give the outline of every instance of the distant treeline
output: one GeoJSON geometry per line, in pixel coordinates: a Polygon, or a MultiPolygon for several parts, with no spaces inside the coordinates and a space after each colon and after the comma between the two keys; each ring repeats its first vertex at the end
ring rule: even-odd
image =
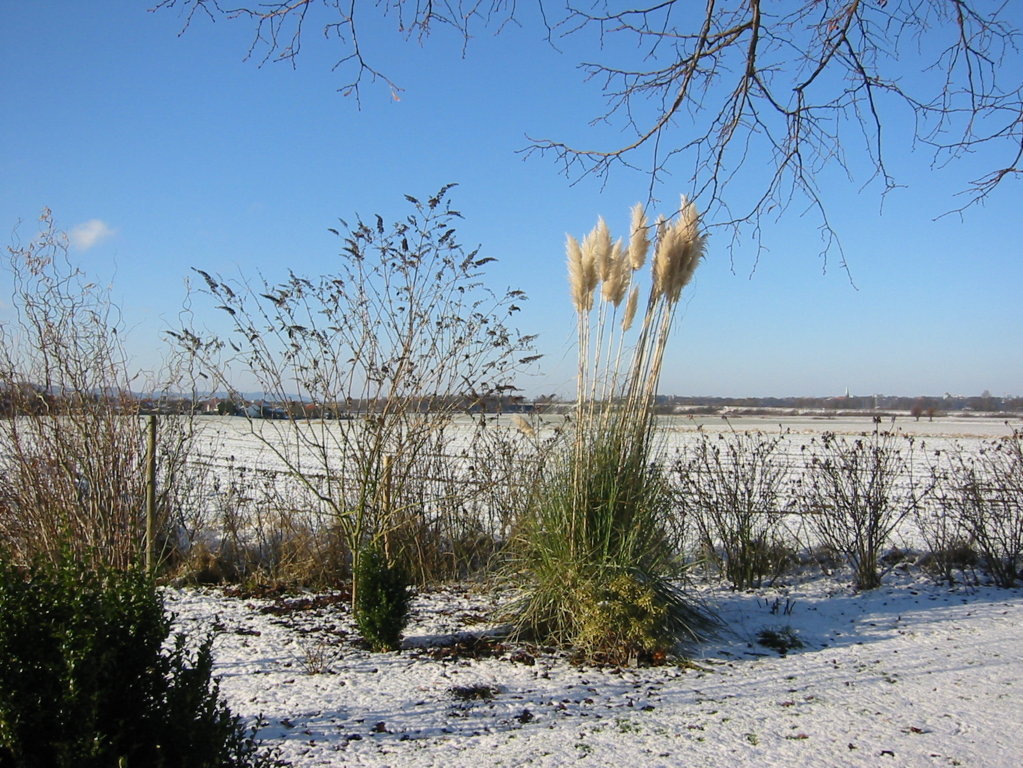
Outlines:
{"type": "Polygon", "coordinates": [[[931,416],[954,412],[969,412],[1014,413],[1023,411],[1023,397],[999,397],[985,393],[977,396],[966,396],[946,394],[942,396],[916,396],[912,397],[883,395],[815,397],[755,397],[733,398],[704,396],[688,397],[670,395],[657,397],[657,407],[663,412],[672,412],[682,409],[691,412],[695,409],[707,409],[709,413],[725,408],[854,411],[899,411],[919,415],[931,416]]]}
{"type": "MultiPolygon", "coordinates": [[[[956,413],[1023,413],[1023,397],[1000,397],[986,393],[976,396],[945,395],[908,397],[882,395],[822,397],[733,397],[658,395],[654,409],[661,413],[717,413],[726,409],[754,412],[763,410],[905,412],[917,417],[956,413]]],[[[382,402],[354,399],[336,403],[316,403],[298,400],[276,400],[242,397],[212,397],[192,398],[180,395],[97,394],[86,396],[92,400],[106,399],[124,411],[142,414],[198,414],[246,416],[252,418],[289,418],[344,419],[381,410],[382,402]]],[[[531,399],[516,395],[468,396],[457,397],[423,397],[419,405],[421,411],[509,413],[556,412],[569,411],[574,404],[555,395],[541,396],[531,399]]],[[[22,383],[15,388],[0,389],[0,416],[47,411],[59,402],[65,411],[71,399],[83,401],[83,394],[66,397],[22,383]]]]}

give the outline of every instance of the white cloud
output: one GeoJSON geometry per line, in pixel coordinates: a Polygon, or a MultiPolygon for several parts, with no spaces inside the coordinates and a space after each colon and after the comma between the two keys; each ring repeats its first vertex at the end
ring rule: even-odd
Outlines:
{"type": "Polygon", "coordinates": [[[89,249],[114,235],[117,232],[100,219],[92,219],[74,227],[70,233],[70,241],[76,249],[84,251],[89,249]]]}

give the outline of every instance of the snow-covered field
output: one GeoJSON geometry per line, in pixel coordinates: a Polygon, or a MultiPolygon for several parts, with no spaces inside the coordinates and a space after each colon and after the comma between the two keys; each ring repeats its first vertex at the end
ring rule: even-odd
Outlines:
{"type": "MultiPolygon", "coordinates": [[[[263,443],[268,442],[299,465],[312,459],[311,471],[321,470],[324,459],[318,451],[310,451],[305,440],[296,438],[300,435],[320,435],[311,442],[325,447],[327,461],[336,460],[341,441],[334,432],[359,428],[359,421],[322,422],[318,421],[297,422],[249,420],[239,417],[205,417],[196,422],[201,427],[195,448],[198,461],[223,469],[287,471],[280,457],[263,443]]],[[[832,432],[841,435],[858,435],[873,432],[875,424],[870,414],[854,416],[741,416],[727,419],[721,416],[665,416],[658,419],[660,439],[655,446],[661,457],[669,461],[678,449],[699,439],[699,430],[711,434],[734,431],[762,432],[770,435],[785,431],[787,450],[794,463],[802,463],[801,448],[823,432],[832,432]]],[[[1023,418],[1016,415],[1003,418],[966,417],[958,416],[916,420],[908,416],[882,421],[880,427],[914,439],[915,460],[921,468],[925,467],[927,456],[956,444],[971,446],[982,440],[1011,436],[1013,428],[1023,430],[1023,418]]],[[[464,439],[470,431],[470,417],[455,417],[446,429],[451,456],[467,446],[464,439]]],[[[548,415],[526,417],[539,435],[549,435],[563,423],[563,416],[548,415]]],[[[516,434],[519,429],[517,416],[489,415],[482,418],[490,428],[516,434]]],[[[474,427],[482,417],[472,417],[474,427]]]]}
{"type": "Polygon", "coordinates": [[[232,710],[246,718],[265,717],[259,736],[295,766],[507,766],[526,765],[717,766],[965,766],[993,768],[1023,765],[1023,593],[986,587],[953,589],[935,586],[912,572],[894,571],[880,590],[856,594],[842,581],[822,577],[746,595],[709,587],[697,591],[719,614],[725,626],[718,638],[692,649],[692,663],[640,669],[580,669],[558,654],[470,639],[484,634],[495,595],[485,590],[450,588],[417,596],[402,651],[376,655],[361,648],[344,600],[325,598],[241,599],[213,590],[168,590],[165,598],[181,629],[215,632],[216,673],[232,710]],[[794,633],[805,645],[784,655],[758,644],[757,635],[765,629],[794,633]]]}
{"type": "MultiPolygon", "coordinates": [[[[585,669],[548,650],[504,645],[494,638],[490,615],[503,596],[481,585],[453,587],[417,595],[402,651],[375,655],[364,649],[342,596],[311,595],[276,598],[230,597],[215,589],[166,589],[165,599],[181,630],[215,633],[215,670],[231,709],[251,722],[264,718],[258,735],[294,766],[511,766],[515,765],[728,766],[967,766],[993,768],[1023,765],[1023,590],[934,586],[917,567],[907,567],[887,573],[881,590],[853,593],[847,576],[807,572],[757,593],[734,593],[717,584],[695,585],[691,592],[721,616],[723,628],[716,638],[690,650],[692,662],[645,669],[585,669]],[[757,642],[764,629],[804,643],[783,655],[757,642]]],[[[950,419],[932,422],[903,418],[895,426],[937,446],[1007,435],[1012,429],[1000,420],[950,419]]],[[[211,419],[211,450],[249,467],[267,462],[241,419],[211,419]]],[[[700,422],[707,429],[779,429],[779,419],[675,419],[662,421],[668,444],[685,439],[700,422]]],[[[790,433],[807,440],[825,430],[853,434],[874,428],[870,418],[805,419],[783,420],[790,433]]]]}
{"type": "MultiPolygon", "coordinates": [[[[341,430],[361,429],[360,421],[287,421],[251,420],[239,417],[205,417],[197,421],[200,427],[192,461],[215,471],[222,483],[201,505],[205,511],[238,502],[238,495],[227,501],[229,493],[251,496],[270,490],[299,509],[315,510],[318,506],[303,483],[298,481],[290,468],[301,467],[307,476],[316,478],[343,471],[341,430]]],[[[873,431],[877,427],[870,413],[858,415],[748,416],[660,416],[654,455],[669,468],[705,435],[736,432],[757,432],[767,436],[784,435],[772,457],[787,464],[796,476],[805,469],[810,453],[819,449],[822,432],[831,432],[848,441],[873,431]]],[[[916,420],[905,414],[894,421],[884,419],[879,427],[899,435],[893,446],[905,460],[918,490],[926,485],[933,468],[946,464],[958,451],[975,452],[986,441],[1008,437],[1023,427],[1023,419],[1018,415],[1001,417],[957,416],[916,420]]],[[[529,450],[530,439],[521,434],[517,416],[494,415],[456,418],[444,425],[444,454],[456,472],[480,459],[469,437],[483,420],[492,437],[503,433],[508,450],[529,450]]],[[[926,545],[910,516],[895,529],[892,542],[895,546],[920,549],[926,545]]],[[[528,417],[538,436],[551,436],[562,423],[564,416],[528,417]]],[[[476,510],[482,520],[492,520],[504,510],[476,510]]],[[[320,512],[307,511],[314,526],[323,520],[315,515],[331,511],[320,508],[320,512]]],[[[785,521],[793,530],[803,526],[797,516],[785,521]]],[[[903,487],[910,487],[910,476],[900,478],[903,487]]],[[[441,488],[437,498],[445,498],[448,492],[441,488]]],[[[203,524],[209,526],[209,515],[202,515],[203,524]]],[[[430,476],[424,476],[423,484],[431,482],[430,476]]]]}

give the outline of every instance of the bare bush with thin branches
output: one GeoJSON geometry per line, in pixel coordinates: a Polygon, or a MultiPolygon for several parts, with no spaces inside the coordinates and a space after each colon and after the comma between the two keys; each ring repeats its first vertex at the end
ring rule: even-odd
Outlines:
{"type": "MultiPolygon", "coordinates": [[[[132,373],[121,343],[123,329],[109,295],[69,262],[67,239],[47,209],[41,217],[39,234],[27,244],[8,247],[8,266],[13,276],[15,320],[0,329],[0,533],[16,557],[27,560],[38,554],[56,563],[65,548],[121,569],[142,560],[145,542],[147,455],[146,427],[131,386],[145,384],[132,373]]],[[[186,416],[165,421],[158,434],[157,463],[156,534],[162,555],[168,556],[181,515],[186,514],[198,483],[186,464],[194,425],[186,416]]]]}
{"type": "Polygon", "coordinates": [[[1023,433],[1017,430],[1008,438],[984,442],[978,451],[957,450],[952,452],[949,469],[940,479],[939,503],[942,514],[950,516],[966,541],[978,548],[986,567],[997,584],[1004,587],[1014,587],[1020,579],[1023,566],[1023,433]]]}
{"type": "Polygon", "coordinates": [[[880,587],[882,573],[881,556],[901,523],[915,512],[930,488],[917,482],[913,474],[914,438],[882,427],[881,418],[875,417],[875,427],[872,432],[850,437],[827,432],[812,440],[807,448],[809,458],[801,482],[800,504],[807,526],[822,544],[842,554],[854,570],[854,585],[860,590],[880,587]]]}
{"type": "Polygon", "coordinates": [[[315,499],[309,496],[301,485],[288,481],[288,475],[236,464],[233,460],[213,471],[206,495],[207,512],[203,523],[189,540],[188,552],[178,571],[178,578],[183,582],[221,583],[292,588],[336,585],[349,571],[349,554],[342,536],[336,527],[317,525],[315,499]]]}
{"type": "Polygon", "coordinates": [[[936,449],[930,457],[930,485],[933,491],[914,512],[916,527],[927,549],[917,561],[935,580],[952,586],[959,580],[973,581],[979,559],[969,535],[952,497],[957,494],[950,477],[951,466],[963,466],[965,452],[969,450],[957,442],[950,447],[936,449]]]}
{"type": "MultiPolygon", "coordinates": [[[[226,334],[185,328],[175,334],[214,387],[226,389],[239,401],[234,379],[241,376],[266,399],[246,410],[251,432],[314,501],[320,519],[341,533],[355,563],[366,544],[401,537],[434,499],[423,498],[425,469],[447,450],[448,428],[454,415],[495,407],[514,393],[513,374],[537,358],[530,354],[531,339],[509,325],[525,296],[520,291],[492,292],[484,284],[482,267],[493,259],[459,245],[454,228],[461,215],[451,207],[448,185],[424,202],[407,195],[413,213],[388,228],[380,216],[332,230],[343,242],[336,271],[312,279],[291,274],[283,282],[251,284],[214,277],[199,269],[206,290],[229,319],[226,334]]],[[[457,487],[447,486],[442,494],[458,496],[457,487]]]]}
{"type": "Polygon", "coordinates": [[[785,536],[783,522],[791,504],[787,488],[791,481],[791,469],[784,454],[785,434],[732,431],[712,436],[701,430],[698,438],[675,463],[674,470],[679,510],[699,532],[703,551],[717,566],[736,589],[756,588],[780,575],[790,559],[791,547],[785,536]]]}

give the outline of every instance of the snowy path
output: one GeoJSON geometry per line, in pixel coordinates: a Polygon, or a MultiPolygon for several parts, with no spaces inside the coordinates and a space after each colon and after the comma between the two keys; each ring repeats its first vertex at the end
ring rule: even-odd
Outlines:
{"type": "Polygon", "coordinates": [[[267,722],[260,735],[296,766],[446,766],[585,765],[656,766],[971,766],[975,768],[1009,768],[1023,763],[1023,592],[986,588],[950,590],[895,573],[875,593],[855,594],[841,583],[821,578],[784,590],[765,590],[759,595],[712,591],[705,594],[729,626],[729,635],[696,649],[695,666],[616,670],[576,668],[560,657],[503,650],[477,659],[435,648],[452,633],[483,629],[482,619],[491,604],[487,595],[456,588],[419,596],[403,652],[374,655],[358,648],[354,628],[342,600],[307,609],[263,614],[275,601],[226,598],[217,591],[168,590],[167,603],[183,628],[219,630],[215,646],[216,671],[232,710],[250,719],[262,714],[267,722]],[[783,656],[755,643],[762,629],[791,627],[806,645],[783,656]]]}

